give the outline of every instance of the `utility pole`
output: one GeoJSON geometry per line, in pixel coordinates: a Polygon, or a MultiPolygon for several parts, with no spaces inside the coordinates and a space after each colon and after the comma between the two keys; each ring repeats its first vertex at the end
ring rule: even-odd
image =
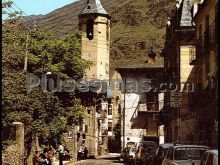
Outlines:
{"type": "Polygon", "coordinates": [[[26,39],[26,50],[25,54],[24,67],[24,71],[27,71],[27,67],[28,53],[28,48],[29,36],[29,32],[27,32],[26,39]]]}
{"type": "MultiPolygon", "coordinates": [[[[29,43],[28,45],[29,41],[29,33],[30,27],[27,28],[26,41],[26,46],[25,50],[26,48],[25,53],[24,67],[24,71],[27,71],[27,67],[28,57],[28,47],[29,43]]],[[[34,31],[38,30],[37,29],[37,22],[35,19],[34,24],[34,31]]]]}
{"type": "Polygon", "coordinates": [[[125,110],[126,106],[125,108],[126,101],[125,98],[126,100],[126,78],[125,76],[124,90],[124,102],[123,115],[123,150],[125,147],[125,110]]]}

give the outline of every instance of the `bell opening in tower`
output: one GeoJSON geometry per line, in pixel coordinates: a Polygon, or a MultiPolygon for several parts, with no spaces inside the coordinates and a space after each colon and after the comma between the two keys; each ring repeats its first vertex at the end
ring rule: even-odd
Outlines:
{"type": "Polygon", "coordinates": [[[87,37],[90,41],[91,40],[93,39],[93,27],[94,21],[91,19],[90,18],[87,22],[87,29],[86,27],[87,37]]]}

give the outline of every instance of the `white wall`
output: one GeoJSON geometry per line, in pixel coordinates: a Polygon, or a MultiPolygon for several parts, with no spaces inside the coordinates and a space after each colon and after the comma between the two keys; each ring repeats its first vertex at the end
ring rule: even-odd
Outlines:
{"type": "MultiPolygon", "coordinates": [[[[140,97],[138,94],[132,93],[127,93],[125,96],[125,146],[127,142],[140,142],[142,138],[142,137],[146,131],[145,129],[131,129],[131,124],[132,124],[130,120],[131,120],[132,116],[135,111],[136,107],[137,108],[140,97]],[[131,140],[127,140],[128,137],[131,140]]],[[[124,106],[124,96],[122,93],[122,109],[124,106]]],[[[123,124],[122,126],[122,146],[123,144],[123,124]]]]}

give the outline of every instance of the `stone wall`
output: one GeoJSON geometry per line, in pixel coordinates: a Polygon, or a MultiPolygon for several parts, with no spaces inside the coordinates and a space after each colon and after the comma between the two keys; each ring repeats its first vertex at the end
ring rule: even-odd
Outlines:
{"type": "Polygon", "coordinates": [[[2,165],[22,165],[23,163],[23,159],[22,155],[20,151],[20,148],[18,144],[13,144],[15,145],[5,146],[4,150],[3,148],[2,159],[2,165]]]}
{"type": "Polygon", "coordinates": [[[16,126],[16,139],[13,144],[9,145],[10,146],[5,146],[3,147],[2,158],[2,164],[5,165],[23,165],[24,163],[24,125],[22,123],[18,122],[16,122],[12,123],[16,126]]]}
{"type": "Polygon", "coordinates": [[[68,134],[67,133],[62,135],[65,135],[63,136],[64,138],[63,144],[66,148],[67,149],[69,150],[69,155],[70,153],[71,160],[76,161],[77,159],[77,148],[76,133],[76,128],[72,128],[71,130],[73,134],[72,138],[68,137],[68,134]]]}

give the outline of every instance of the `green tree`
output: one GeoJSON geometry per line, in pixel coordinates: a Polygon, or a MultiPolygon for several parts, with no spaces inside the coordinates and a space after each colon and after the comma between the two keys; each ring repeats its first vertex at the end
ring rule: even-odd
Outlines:
{"type": "Polygon", "coordinates": [[[39,31],[41,30],[31,30],[27,31],[21,23],[15,17],[11,17],[10,19],[4,22],[3,26],[2,49],[3,58],[2,58],[3,96],[3,125],[11,124],[14,121],[19,121],[24,122],[26,137],[31,133],[37,134],[42,137],[47,137],[50,133],[50,137],[59,137],[60,134],[65,131],[67,124],[76,124],[79,119],[83,117],[84,107],[80,105],[80,100],[76,98],[75,93],[59,92],[43,92],[40,87],[36,87],[29,93],[26,88],[27,82],[27,76],[31,73],[39,76],[49,71],[52,72],[54,78],[58,77],[62,79],[69,78],[76,80],[83,76],[84,69],[88,67],[90,63],[80,58],[80,32],[74,32],[70,35],[62,39],[57,39],[53,37],[52,33],[47,30],[39,31]],[[24,72],[24,58],[27,50],[28,52],[28,72],[24,72]],[[29,37],[28,44],[28,50],[26,49],[27,33],[29,37]]]}

